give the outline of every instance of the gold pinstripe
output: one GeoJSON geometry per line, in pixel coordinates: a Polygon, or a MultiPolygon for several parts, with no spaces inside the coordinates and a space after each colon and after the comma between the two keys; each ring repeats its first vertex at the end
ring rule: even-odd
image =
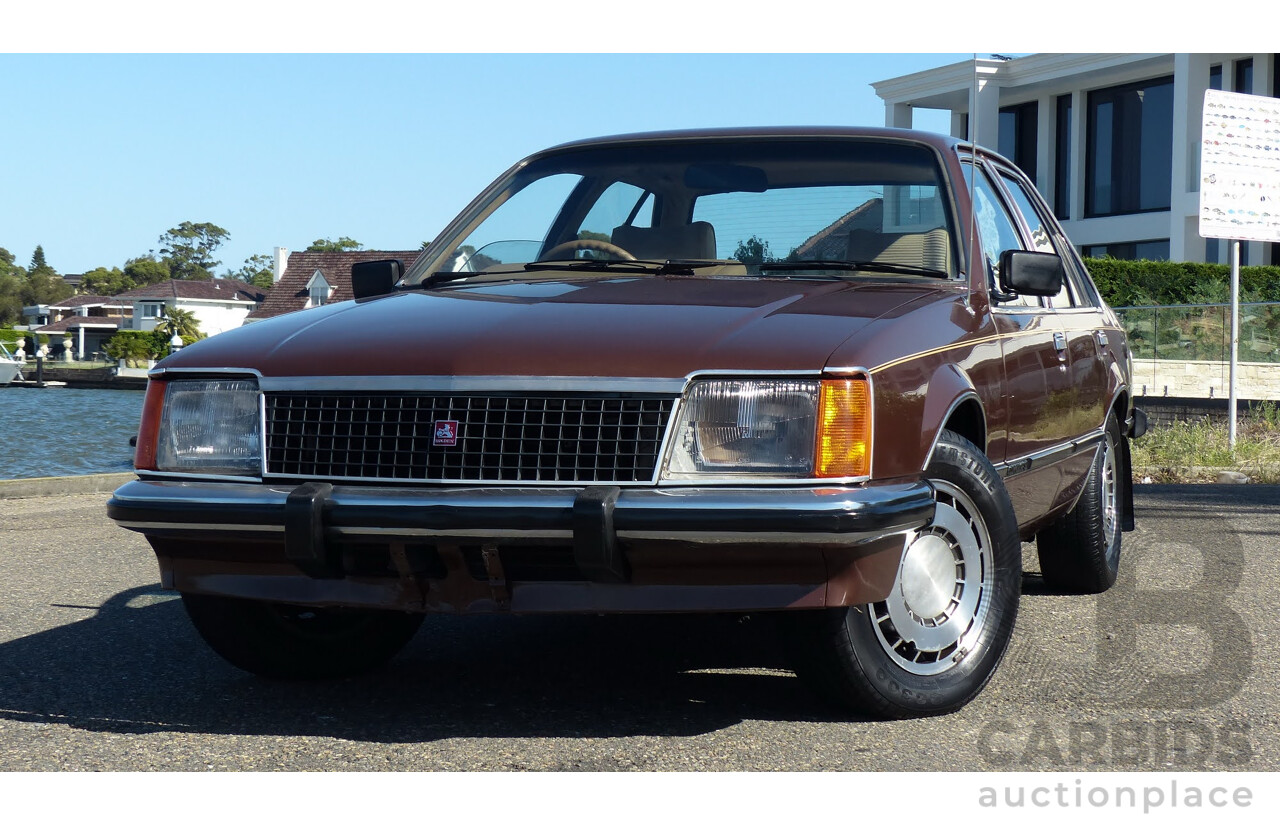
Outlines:
{"type": "Polygon", "coordinates": [[[928,357],[956,349],[976,346],[994,341],[1009,340],[1030,335],[1042,335],[1050,331],[1042,329],[1036,330],[1025,330],[1017,332],[996,334],[955,343],[910,355],[881,364],[868,370],[869,374],[875,374],[899,365],[918,359],[928,357]]]}

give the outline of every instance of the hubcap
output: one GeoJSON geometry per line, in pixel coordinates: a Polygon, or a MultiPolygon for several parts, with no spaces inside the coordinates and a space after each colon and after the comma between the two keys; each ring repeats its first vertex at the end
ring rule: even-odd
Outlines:
{"type": "Polygon", "coordinates": [[[936,675],[957,666],[970,652],[985,625],[993,586],[994,560],[989,532],[975,504],[965,493],[950,483],[934,480],[935,511],[932,523],[911,537],[889,599],[872,606],[873,627],[882,646],[898,666],[917,675],[936,675]]]}

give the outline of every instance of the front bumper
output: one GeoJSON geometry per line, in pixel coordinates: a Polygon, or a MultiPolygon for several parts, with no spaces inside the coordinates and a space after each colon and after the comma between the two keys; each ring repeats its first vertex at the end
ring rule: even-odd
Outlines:
{"type": "Polygon", "coordinates": [[[120,526],[145,534],[158,554],[165,585],[181,590],[305,603],[438,611],[585,611],[758,609],[831,606],[883,600],[893,583],[908,534],[928,523],[933,511],[932,488],[925,482],[809,488],[417,488],[219,483],[144,479],[121,486],[108,504],[108,513],[120,526]],[[528,564],[533,557],[560,561],[540,568],[528,564]]]}

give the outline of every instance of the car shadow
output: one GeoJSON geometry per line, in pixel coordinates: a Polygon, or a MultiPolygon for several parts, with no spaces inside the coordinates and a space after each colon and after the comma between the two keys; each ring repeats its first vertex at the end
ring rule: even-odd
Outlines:
{"type": "Polygon", "coordinates": [[[360,677],[316,682],[283,682],[256,678],[225,663],[199,639],[177,598],[152,586],[123,591],[101,606],[59,605],[68,609],[83,608],[88,618],[0,644],[0,719],[67,724],[85,730],[121,733],[176,731],[246,735],[325,736],[369,742],[423,742],[450,738],[692,736],[723,729],[746,719],[798,721],[865,721],[825,706],[787,670],[785,643],[771,616],[674,616],[652,615],[519,617],[495,616],[430,616],[409,646],[383,669],[360,677]]]}

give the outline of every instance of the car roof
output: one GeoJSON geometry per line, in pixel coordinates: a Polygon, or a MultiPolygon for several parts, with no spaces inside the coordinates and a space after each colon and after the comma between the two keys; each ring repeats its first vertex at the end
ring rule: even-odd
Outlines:
{"type": "Polygon", "coordinates": [[[710,128],[658,131],[623,134],[578,140],[560,144],[533,155],[538,156],[583,148],[632,143],[663,143],[708,140],[760,140],[798,138],[827,139],[863,139],[872,138],[910,141],[930,145],[943,152],[965,142],[956,138],[935,133],[908,129],[880,127],[828,126],[782,126],[772,127],[710,128]]]}

